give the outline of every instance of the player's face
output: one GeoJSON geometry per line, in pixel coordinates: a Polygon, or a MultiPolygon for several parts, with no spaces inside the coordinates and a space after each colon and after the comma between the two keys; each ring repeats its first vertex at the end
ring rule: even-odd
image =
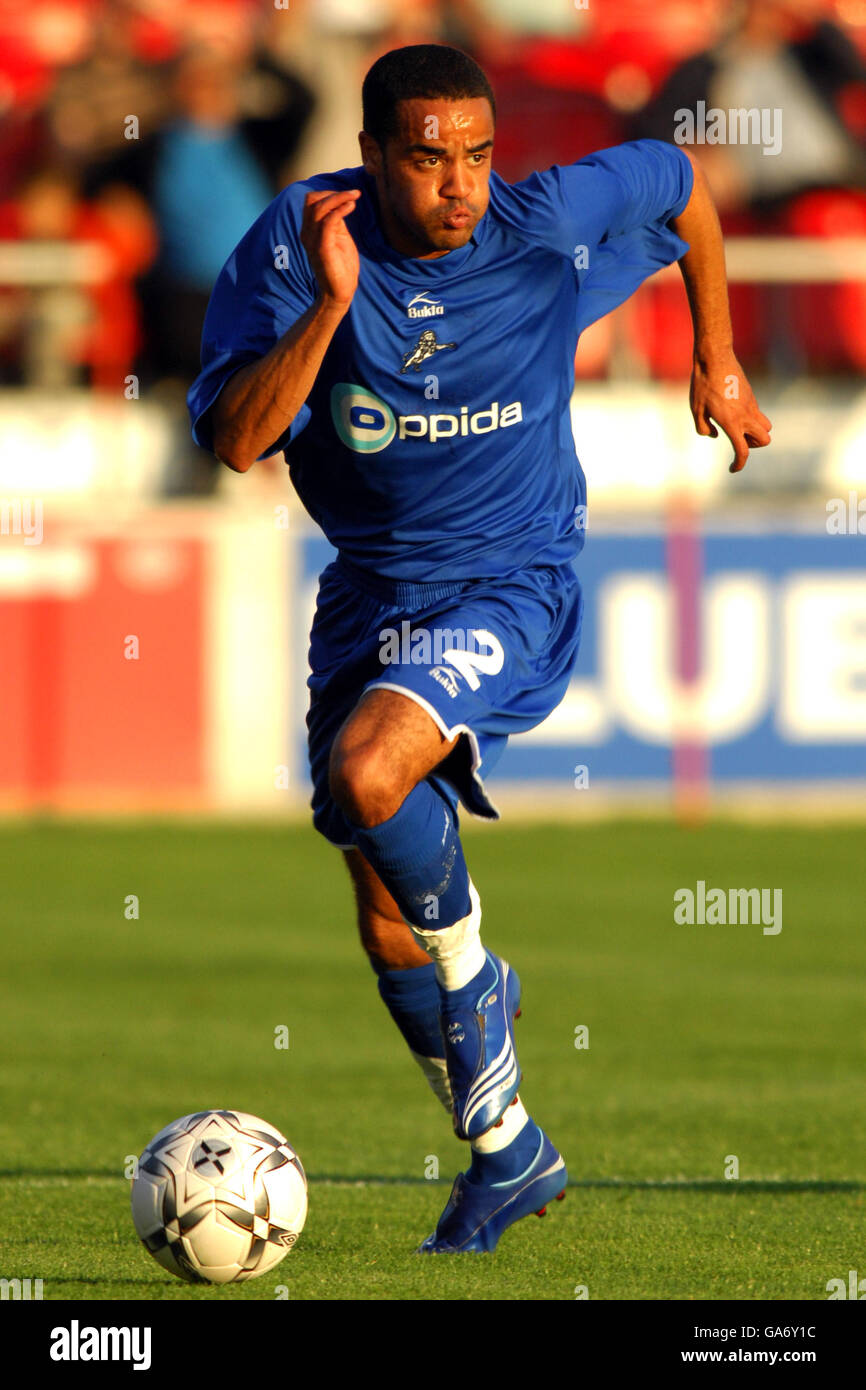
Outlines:
{"type": "Polygon", "coordinates": [[[487,208],[494,128],[492,110],[486,98],[447,100],[418,98],[399,103],[400,134],[388,140],[384,152],[365,132],[359,137],[366,170],[376,179],[381,214],[387,238],[400,253],[421,258],[439,257],[466,244],[487,208]]]}

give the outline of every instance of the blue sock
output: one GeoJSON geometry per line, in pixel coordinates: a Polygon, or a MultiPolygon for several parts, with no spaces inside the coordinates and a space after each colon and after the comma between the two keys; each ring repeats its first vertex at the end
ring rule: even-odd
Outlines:
{"type": "Polygon", "coordinates": [[[416,784],[393,817],[373,828],[356,827],[355,843],[395,899],[405,919],[413,925],[429,929],[449,926],[469,915],[471,908],[468,873],[451,807],[427,780],[416,784]]]}
{"type": "Polygon", "coordinates": [[[537,1155],[542,1135],[541,1130],[530,1117],[520,1132],[507,1147],[497,1152],[486,1154],[472,1150],[472,1160],[468,1175],[470,1180],[487,1184],[512,1181],[521,1175],[537,1155]]]}
{"type": "Polygon", "coordinates": [[[440,997],[433,962],[422,966],[404,970],[388,970],[378,973],[378,984],[380,995],[410,1049],[421,1056],[444,1059],[445,1053],[439,1022],[440,997]]]}

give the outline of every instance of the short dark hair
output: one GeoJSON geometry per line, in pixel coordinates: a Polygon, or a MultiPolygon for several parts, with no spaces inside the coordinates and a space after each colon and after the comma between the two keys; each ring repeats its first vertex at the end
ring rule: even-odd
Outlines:
{"type": "Polygon", "coordinates": [[[438,99],[485,98],[489,101],[495,122],[496,108],[492,87],[482,68],[466,53],[448,45],[420,44],[407,46],[387,52],[374,63],[364,79],[362,94],[364,130],[384,149],[387,139],[398,136],[397,103],[416,98],[438,99]]]}

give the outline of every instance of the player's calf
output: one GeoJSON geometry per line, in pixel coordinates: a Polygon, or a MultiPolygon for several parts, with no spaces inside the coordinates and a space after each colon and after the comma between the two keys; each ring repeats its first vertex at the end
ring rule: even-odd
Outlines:
{"type": "Polygon", "coordinates": [[[452,805],[425,777],[451,748],[427,713],[406,697],[393,691],[373,691],[363,698],[338,735],[331,759],[331,790],[354,826],[354,842],[383,884],[419,946],[432,961],[440,993],[440,1014],[448,1075],[454,1103],[454,1128],[459,1137],[473,1139],[495,1124],[517,1092],[521,1076],[514,1049],[513,1016],[519,1005],[519,981],[506,963],[485,950],[480,941],[480,902],[469,878],[452,805]],[[393,767],[393,785],[399,790],[417,774],[422,780],[416,781],[390,816],[380,822],[376,812],[391,805],[387,798],[388,768],[393,767]]]}
{"type": "Polygon", "coordinates": [[[417,945],[394,900],[362,855],[355,850],[346,852],[345,859],[354,884],[361,941],[376,974],[380,995],[435,1095],[450,1116],[452,1112],[452,1099],[440,1024],[440,995],[433,964],[428,955],[417,945]]]}

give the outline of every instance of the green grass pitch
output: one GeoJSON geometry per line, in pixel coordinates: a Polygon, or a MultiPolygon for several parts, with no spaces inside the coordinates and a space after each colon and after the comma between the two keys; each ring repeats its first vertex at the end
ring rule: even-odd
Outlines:
{"type": "Polygon", "coordinates": [[[518,1033],[525,1103],[567,1157],[568,1199],[506,1231],[495,1256],[423,1258],[412,1252],[433,1227],[465,1155],[379,1000],[372,973],[356,944],[349,881],[338,855],[304,825],[6,823],[0,830],[3,908],[2,1106],[0,1110],[0,1277],[42,1278],[45,1299],[273,1299],[282,1285],[291,1299],[572,1299],[583,1288],[590,1299],[827,1299],[827,1281],[866,1269],[863,1073],[866,1048],[863,831],[859,826],[799,827],[717,822],[693,831],[653,822],[467,827],[467,857],[484,906],[484,939],[517,967],[525,991],[518,1033]],[[141,1248],[132,1227],[124,1165],[171,1118],[209,1106],[251,1110],[281,1127],[298,1149],[310,1177],[310,1211],[302,1239],[275,1272],[242,1286],[189,1287],[161,1270],[141,1248]],[[709,886],[783,889],[783,931],[766,936],[759,925],[676,925],[672,894],[700,879],[709,886]],[[138,920],[124,916],[131,894],[140,900],[138,920]],[[289,1049],[274,1046],[279,1027],[289,1028],[289,1049]],[[588,1028],[588,1048],[574,1046],[579,1026],[588,1028]]]}

